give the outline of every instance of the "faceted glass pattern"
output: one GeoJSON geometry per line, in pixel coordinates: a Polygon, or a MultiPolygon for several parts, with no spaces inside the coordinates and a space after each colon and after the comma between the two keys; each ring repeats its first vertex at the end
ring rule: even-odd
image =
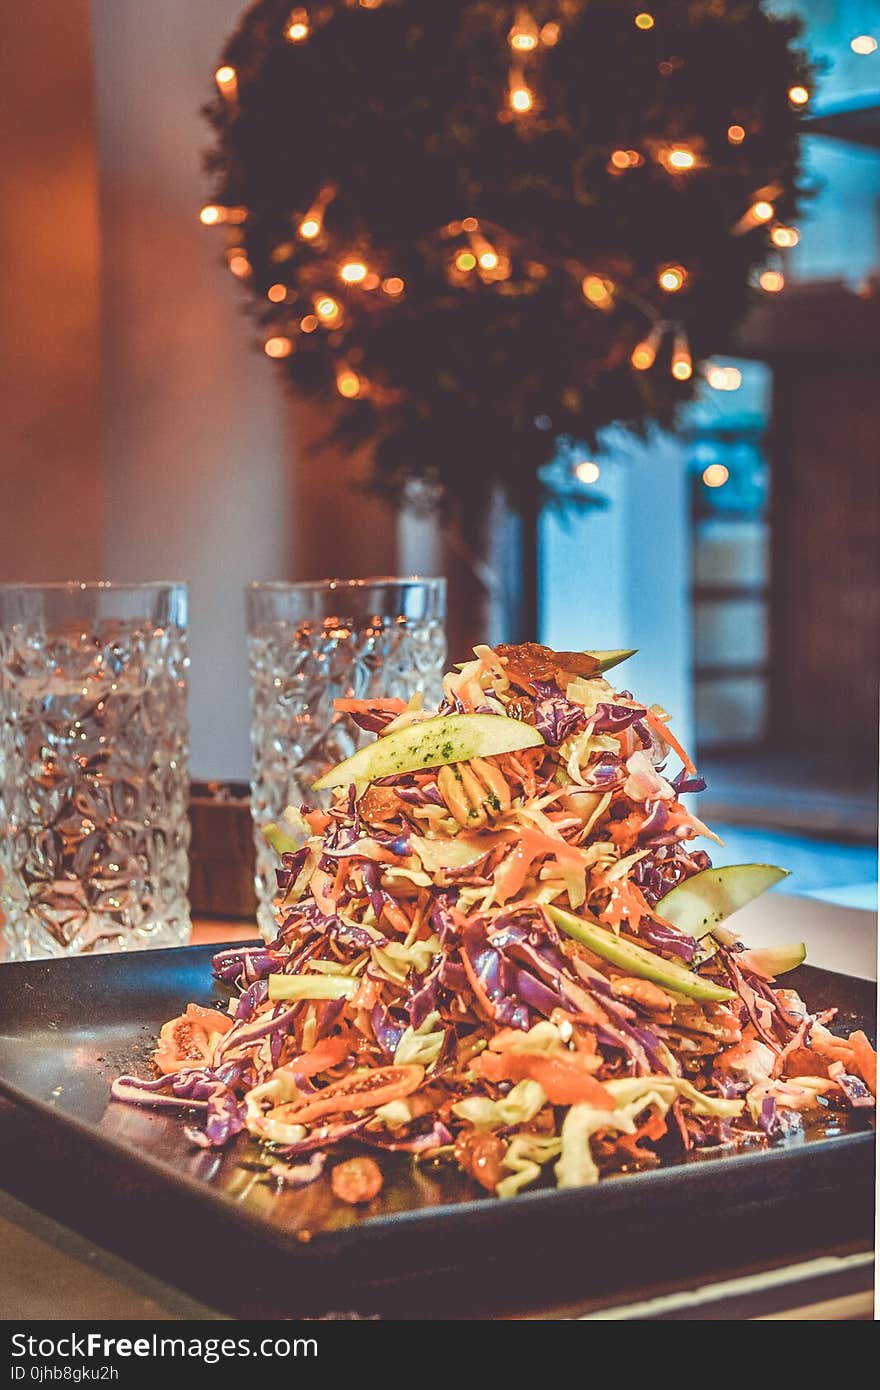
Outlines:
{"type": "Polygon", "coordinates": [[[281,585],[252,585],[247,592],[252,719],[251,726],[253,763],[252,800],[257,862],[255,879],[260,930],[267,939],[275,934],[276,853],[267,846],[261,828],[279,818],[288,804],[314,806],[329,804],[330,793],[314,793],[311,785],[322,774],[376,735],[363,733],[348,716],[336,713],[335,698],[399,697],[405,700],[420,690],[426,707],[436,707],[440,700],[445,658],[445,580],[392,579],[281,585]]]}
{"type": "Polygon", "coordinates": [[[68,585],[0,590],[0,909],[10,959],[184,944],[188,937],[188,769],[186,593],[182,586],[68,585]]]}

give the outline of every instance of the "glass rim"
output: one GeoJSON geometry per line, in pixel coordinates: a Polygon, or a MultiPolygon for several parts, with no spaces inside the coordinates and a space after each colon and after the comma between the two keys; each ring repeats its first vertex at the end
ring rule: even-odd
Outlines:
{"type": "Polygon", "coordinates": [[[314,592],[353,591],[395,585],[420,585],[427,589],[437,589],[446,585],[446,576],[405,575],[391,576],[386,575],[351,579],[328,578],[315,580],[295,581],[274,580],[266,581],[250,581],[244,586],[247,593],[260,592],[314,592]]]}
{"type": "Polygon", "coordinates": [[[44,592],[65,593],[90,592],[167,592],[188,587],[188,581],[182,580],[118,581],[105,580],[93,581],[67,580],[40,582],[29,581],[21,582],[0,581],[0,592],[26,592],[37,593],[44,592]]]}

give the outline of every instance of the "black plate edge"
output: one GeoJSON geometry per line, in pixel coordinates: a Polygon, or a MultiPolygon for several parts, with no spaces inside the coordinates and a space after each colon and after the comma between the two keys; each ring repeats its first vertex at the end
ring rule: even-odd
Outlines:
{"type": "MultiPolygon", "coordinates": [[[[873,1131],[849,1133],[794,1146],[741,1152],[626,1175],[585,1188],[543,1190],[520,1193],[511,1201],[477,1196],[467,1202],[386,1213],[377,1217],[366,1217],[355,1225],[341,1230],[318,1232],[308,1245],[241,1207],[210,1186],[145,1153],[141,1153],[92,1124],[65,1113],[13,1085],[0,1074],[0,1094],[42,1118],[45,1123],[72,1128],[83,1140],[148,1171],[154,1178],[182,1189],[220,1215],[233,1217],[237,1225],[251,1233],[257,1231],[289,1255],[311,1253],[340,1254],[360,1240],[362,1235],[427,1227],[442,1217],[445,1228],[451,1233],[475,1224],[493,1223],[510,1211],[533,1212],[547,1207],[555,1213],[581,1207],[585,1198],[597,1206],[616,1205],[616,1196],[623,1189],[637,1199],[636,1187],[668,1191],[710,1186],[734,1165],[744,1184],[756,1171],[770,1173],[797,1160],[799,1165],[820,1168],[829,1153],[855,1153],[873,1148],[876,1139],[873,1131]]],[[[168,948],[170,953],[205,950],[200,947],[168,948]]],[[[18,962],[28,967],[39,962],[18,962]]]]}

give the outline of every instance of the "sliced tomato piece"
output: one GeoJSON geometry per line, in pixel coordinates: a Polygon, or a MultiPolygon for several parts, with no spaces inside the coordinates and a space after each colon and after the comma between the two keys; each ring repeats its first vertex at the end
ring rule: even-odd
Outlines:
{"type": "Polygon", "coordinates": [[[497,1053],[486,1051],[471,1062],[471,1069],[486,1080],[497,1082],[508,1080],[516,1082],[529,1077],[538,1082],[551,1104],[571,1105],[585,1101],[603,1109],[614,1109],[614,1098],[591,1074],[590,1068],[595,1064],[589,1055],[577,1054],[556,1057],[539,1054],[507,1052],[497,1053]]]}
{"type": "Polygon", "coordinates": [[[394,1100],[405,1097],[418,1088],[424,1076],[424,1069],[420,1064],[374,1068],[350,1075],[330,1084],[317,1094],[305,1099],[305,1103],[294,1101],[279,1107],[271,1113],[283,1122],[307,1124],[326,1115],[376,1108],[394,1100]]]}
{"type": "Polygon", "coordinates": [[[234,1020],[214,1009],[206,1008],[190,1003],[183,1015],[168,1021],[160,1031],[158,1047],[153,1055],[153,1063],[162,1074],[169,1074],[176,1071],[201,1067],[211,1060],[216,1042],[232,1028],[234,1020]]]}

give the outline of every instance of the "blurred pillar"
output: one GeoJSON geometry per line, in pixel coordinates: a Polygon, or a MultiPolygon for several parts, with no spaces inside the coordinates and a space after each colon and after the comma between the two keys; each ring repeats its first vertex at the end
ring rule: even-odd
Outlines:
{"type": "Polygon", "coordinates": [[[243,289],[221,267],[222,235],[200,227],[197,213],[208,192],[199,160],[209,138],[199,107],[208,96],[219,49],[241,13],[241,0],[93,0],[102,240],[102,337],[103,436],[107,505],[107,570],[112,579],[185,578],[191,582],[191,708],[193,773],[202,777],[244,777],[249,769],[246,663],[241,585],[253,577],[283,577],[292,570],[289,415],[276,373],[254,348],[254,333],[242,316],[243,289]]]}
{"type": "Polygon", "coordinates": [[[0,453],[0,580],[35,580],[100,577],[103,567],[102,544],[103,511],[98,384],[99,330],[97,176],[94,144],[91,49],[87,0],[44,0],[40,3],[4,6],[0,66],[0,146],[0,199],[3,209],[3,274],[0,278],[0,344],[3,438],[0,453]]]}

